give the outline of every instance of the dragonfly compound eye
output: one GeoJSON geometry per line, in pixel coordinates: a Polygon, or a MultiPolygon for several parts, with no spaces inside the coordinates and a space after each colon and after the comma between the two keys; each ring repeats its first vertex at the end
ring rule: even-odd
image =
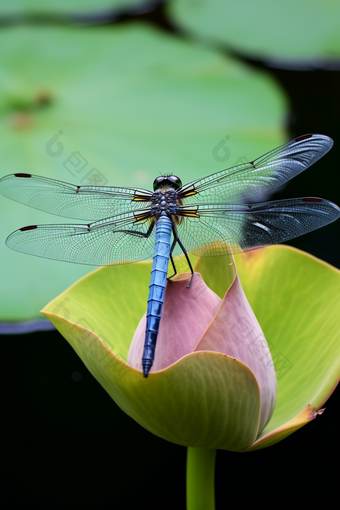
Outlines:
{"type": "Polygon", "coordinates": [[[178,188],[182,186],[182,182],[181,181],[177,176],[171,175],[165,175],[163,176],[159,176],[154,180],[153,187],[154,191],[159,187],[162,185],[167,185],[165,184],[170,183],[173,187],[178,188]]]}
{"type": "Polygon", "coordinates": [[[172,176],[167,176],[167,178],[171,183],[176,185],[176,188],[182,186],[182,182],[181,181],[177,176],[171,175],[172,176]]]}

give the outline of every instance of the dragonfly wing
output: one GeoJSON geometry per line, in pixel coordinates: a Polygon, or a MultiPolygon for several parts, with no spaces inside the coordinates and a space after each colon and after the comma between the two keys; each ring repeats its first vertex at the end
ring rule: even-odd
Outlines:
{"type": "Polygon", "coordinates": [[[333,144],[333,140],[325,135],[315,134],[310,134],[296,138],[249,163],[242,164],[219,172],[181,187],[178,191],[179,198],[185,199],[185,203],[222,203],[235,202],[261,194],[281,185],[296,176],[317,161],[330,150],[333,144]]]}
{"type": "Polygon", "coordinates": [[[33,255],[62,261],[99,266],[123,264],[152,258],[155,242],[155,229],[146,237],[151,225],[151,220],[147,218],[147,213],[150,217],[150,211],[144,210],[145,219],[136,223],[135,213],[130,213],[88,224],[38,225],[24,227],[10,234],[6,241],[7,246],[17,251],[33,255]]]}
{"type": "Polygon", "coordinates": [[[91,221],[100,218],[108,218],[129,210],[141,209],[147,206],[152,193],[146,190],[131,188],[123,188],[104,186],[78,186],[57,180],[30,174],[11,174],[0,179],[0,194],[28,206],[60,216],[91,221]]]}
{"type": "Polygon", "coordinates": [[[336,204],[323,199],[310,197],[265,202],[254,204],[241,204],[221,205],[217,204],[189,206],[181,206],[177,208],[179,215],[184,214],[183,220],[177,227],[179,237],[187,251],[199,256],[213,256],[230,254],[270,245],[284,242],[324,226],[334,221],[340,217],[340,209],[336,204]]]}

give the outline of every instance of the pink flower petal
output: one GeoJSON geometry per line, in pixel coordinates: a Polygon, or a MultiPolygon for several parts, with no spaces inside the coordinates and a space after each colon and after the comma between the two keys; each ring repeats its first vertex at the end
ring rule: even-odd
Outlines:
{"type": "MultiPolygon", "coordinates": [[[[171,281],[167,281],[162,315],[155,353],[155,360],[151,371],[161,370],[176,362],[182,357],[194,351],[197,344],[218,311],[222,301],[204,282],[200,274],[196,272],[190,289],[186,288],[190,281],[190,277],[183,279],[175,279],[171,281]]],[[[146,313],[141,320],[136,330],[130,346],[128,357],[130,365],[137,369],[142,370],[141,363],[145,339],[146,313]]]]}
{"type": "Polygon", "coordinates": [[[259,433],[269,420],[275,407],[277,386],[275,371],[268,345],[258,322],[248,302],[241,285],[237,273],[235,279],[224,298],[220,309],[217,315],[195,349],[197,351],[205,350],[223,353],[242,361],[252,370],[259,384],[261,396],[261,414],[259,428],[259,433]]]}

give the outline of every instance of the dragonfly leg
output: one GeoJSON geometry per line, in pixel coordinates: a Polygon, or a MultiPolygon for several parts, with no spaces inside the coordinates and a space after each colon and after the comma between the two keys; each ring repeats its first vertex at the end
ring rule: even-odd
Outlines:
{"type": "MultiPolygon", "coordinates": [[[[122,232],[141,237],[149,237],[153,229],[155,224],[153,222],[146,233],[141,233],[137,231],[129,230],[122,230],[122,232]]],[[[167,278],[169,279],[173,278],[177,273],[176,266],[175,266],[172,254],[173,251],[177,242],[177,239],[174,239],[170,249],[170,259],[174,270],[174,274],[167,278]]]]}
{"type": "Polygon", "coordinates": [[[174,277],[177,273],[177,271],[172,254],[173,251],[177,242],[177,241],[175,238],[171,246],[170,251],[170,259],[175,273],[168,277],[168,281],[169,280],[174,277]]]}
{"type": "Polygon", "coordinates": [[[194,274],[194,272],[189,258],[187,252],[178,235],[177,230],[174,224],[173,225],[173,231],[174,237],[173,248],[177,242],[181,248],[189,266],[191,273],[191,278],[189,284],[186,288],[190,288],[193,280],[194,274]]]}
{"type": "Polygon", "coordinates": [[[143,237],[147,238],[150,236],[155,224],[153,223],[152,222],[147,232],[146,233],[142,233],[138,231],[130,230],[118,230],[114,232],[122,232],[139,237],[143,237]]]}

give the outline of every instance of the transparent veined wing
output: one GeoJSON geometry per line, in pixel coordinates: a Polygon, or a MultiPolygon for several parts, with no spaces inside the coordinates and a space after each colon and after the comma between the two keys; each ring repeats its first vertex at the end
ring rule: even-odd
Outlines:
{"type": "Polygon", "coordinates": [[[307,134],[299,137],[271,151],[251,162],[239,165],[216,173],[199,180],[194,181],[181,187],[178,191],[180,198],[185,199],[185,203],[220,203],[235,202],[261,194],[283,184],[299,174],[317,161],[330,150],[333,145],[333,140],[325,135],[317,134],[307,134]]]}
{"type": "Polygon", "coordinates": [[[102,266],[129,263],[152,258],[155,244],[155,229],[146,237],[152,221],[146,217],[150,215],[150,210],[147,209],[138,213],[143,220],[136,222],[136,214],[128,213],[104,220],[88,224],[40,225],[27,226],[17,230],[8,236],[6,243],[9,248],[21,252],[50,259],[83,264],[102,266]],[[135,231],[133,234],[125,231],[135,231]]]}
{"type": "Polygon", "coordinates": [[[127,211],[145,208],[148,204],[147,200],[153,194],[149,191],[135,188],[124,188],[104,186],[78,186],[57,180],[30,174],[11,174],[0,179],[0,194],[28,206],[60,216],[90,221],[100,218],[108,218],[127,211]],[[137,193],[139,197],[145,197],[145,200],[134,201],[137,193]]]}
{"type": "Polygon", "coordinates": [[[340,218],[340,209],[336,204],[320,198],[310,197],[265,202],[254,204],[231,204],[189,205],[177,207],[177,213],[186,215],[177,227],[179,237],[188,252],[200,256],[213,256],[239,252],[274,244],[281,243],[307,233],[324,226],[340,218]]]}

